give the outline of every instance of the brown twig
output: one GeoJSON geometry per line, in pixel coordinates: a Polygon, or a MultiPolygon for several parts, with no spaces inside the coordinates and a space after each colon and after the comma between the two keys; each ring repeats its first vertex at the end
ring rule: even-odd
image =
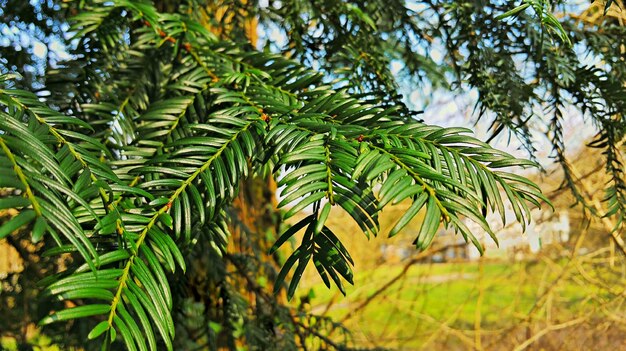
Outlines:
{"type": "Polygon", "coordinates": [[[434,254],[445,250],[451,247],[465,246],[465,243],[461,244],[457,244],[444,246],[436,248],[431,248],[427,250],[421,252],[406,263],[400,273],[399,273],[382,286],[355,308],[347,314],[341,319],[340,323],[344,323],[358,312],[359,312],[368,306],[373,300],[392,286],[403,277],[407,274],[408,270],[415,264],[421,260],[434,254]]]}
{"type": "Polygon", "coordinates": [[[588,316],[583,316],[560,324],[550,325],[540,331],[516,347],[513,351],[520,351],[524,350],[535,342],[537,341],[545,335],[553,331],[570,327],[581,323],[588,319],[588,316]]]}

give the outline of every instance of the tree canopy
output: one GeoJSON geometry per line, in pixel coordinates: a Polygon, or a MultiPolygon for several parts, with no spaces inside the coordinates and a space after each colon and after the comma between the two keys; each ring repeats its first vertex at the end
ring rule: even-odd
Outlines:
{"type": "MultiPolygon", "coordinates": [[[[547,201],[535,184],[519,174],[520,167],[535,167],[532,125],[540,122],[553,148],[553,155],[566,171],[565,183],[576,193],[566,157],[562,126],[565,106],[575,105],[598,132],[591,146],[603,148],[611,180],[607,188],[607,215],[619,217],[617,230],[621,230],[626,212],[625,186],[621,162],[626,94],[624,90],[623,27],[611,16],[592,22],[576,15],[584,5],[527,0],[517,6],[505,1],[302,1],[162,1],[122,0],[25,3],[4,0],[2,33],[17,28],[48,44],[48,57],[38,59],[30,51],[17,52],[11,38],[2,43],[0,90],[0,187],[4,188],[0,209],[17,209],[17,214],[0,225],[0,239],[27,227],[34,242],[44,241],[45,256],[72,257],[66,269],[44,277],[39,298],[60,302],[39,324],[90,317],[89,339],[98,339],[107,348],[121,341],[130,350],[173,349],[176,326],[173,315],[179,274],[188,268],[188,255],[198,246],[215,259],[227,259],[232,205],[244,178],[273,177],[281,188],[278,207],[284,220],[306,211],[305,217],[279,235],[269,255],[302,231],[302,239],[274,278],[274,294],[285,288],[290,299],[310,261],[327,287],[353,282],[351,255],[325,223],[333,206],[347,212],[367,236],[379,234],[378,214],[388,205],[408,200],[412,204],[388,235],[397,235],[421,210],[426,216],[414,241],[418,249],[426,249],[443,223],[483,250],[465,220],[476,222],[497,241],[485,217],[495,211],[506,222],[505,207],[510,206],[521,224],[530,220],[530,208],[547,201]],[[532,160],[516,158],[476,138],[468,128],[435,126],[421,119],[399,92],[406,81],[457,91],[478,91],[477,114],[491,123],[492,135],[511,133],[522,141],[532,160]],[[65,61],[51,49],[51,42],[65,47],[65,61]],[[400,73],[391,72],[393,62],[401,63],[400,73]]],[[[588,11],[609,11],[612,1],[591,6],[588,11]]]]}

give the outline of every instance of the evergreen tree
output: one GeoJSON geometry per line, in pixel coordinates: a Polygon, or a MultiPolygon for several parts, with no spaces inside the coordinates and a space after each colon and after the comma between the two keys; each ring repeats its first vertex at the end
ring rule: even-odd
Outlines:
{"type": "MultiPolygon", "coordinates": [[[[604,148],[611,180],[607,192],[608,215],[617,215],[620,231],[626,211],[620,147],[625,128],[621,114],[626,97],[623,85],[623,29],[608,17],[605,23],[587,23],[566,14],[580,10],[561,1],[524,0],[518,7],[499,1],[373,1],[293,0],[263,3],[252,1],[149,1],[135,0],[46,2],[36,5],[4,0],[3,28],[23,27],[43,41],[66,43],[71,58],[60,62],[51,54],[39,61],[29,52],[2,56],[0,90],[0,187],[4,188],[0,208],[18,211],[0,227],[0,238],[28,231],[34,243],[43,242],[44,257],[58,257],[58,272],[46,271],[41,298],[55,303],[40,325],[89,317],[71,325],[76,336],[86,334],[107,348],[137,350],[209,348],[247,346],[254,349],[336,348],[346,347],[325,336],[339,325],[287,306],[277,295],[291,298],[306,267],[311,261],[327,286],[352,283],[351,256],[325,223],[332,206],[345,210],[368,236],[379,234],[378,213],[387,205],[409,200],[412,204],[388,234],[397,235],[421,210],[426,214],[415,242],[418,249],[428,248],[440,225],[448,226],[483,250],[464,220],[476,222],[497,241],[485,219],[488,212],[499,212],[505,222],[505,206],[510,206],[521,224],[530,220],[530,208],[545,200],[537,186],[517,173],[520,167],[534,167],[535,162],[516,158],[477,139],[465,128],[444,128],[428,124],[405,104],[399,89],[400,81],[478,92],[478,115],[492,119],[493,135],[508,131],[523,141],[531,156],[534,149],[530,124],[545,121],[556,159],[567,169],[562,122],[564,105],[575,104],[599,131],[593,146],[604,148]],[[267,244],[273,228],[282,228],[272,205],[272,190],[261,193],[272,180],[282,187],[279,207],[283,220],[310,209],[310,214],[280,233],[273,246],[267,244]],[[284,259],[277,250],[301,230],[304,234],[296,250],[284,259]],[[403,64],[399,76],[390,72],[393,61],[403,64]],[[589,65],[580,48],[601,64],[589,65]],[[429,55],[433,49],[445,53],[440,61],[429,55]],[[280,266],[264,258],[267,250],[280,266]],[[250,217],[245,214],[253,205],[258,211],[250,217]],[[249,203],[263,198],[268,204],[249,203]],[[566,13],[558,20],[553,11],[566,13]]],[[[9,42],[3,53],[17,44],[9,42]]]]}

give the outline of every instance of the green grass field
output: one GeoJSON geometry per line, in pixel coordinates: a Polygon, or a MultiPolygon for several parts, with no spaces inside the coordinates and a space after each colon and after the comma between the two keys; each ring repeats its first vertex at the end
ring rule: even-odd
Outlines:
{"type": "Polygon", "coordinates": [[[312,310],[341,320],[350,315],[344,322],[352,330],[355,341],[361,346],[378,346],[410,350],[423,348],[430,349],[436,342],[439,350],[446,345],[452,349],[468,349],[470,344],[474,345],[478,320],[482,340],[494,340],[507,330],[514,330],[526,321],[531,310],[543,319],[547,313],[553,313],[554,320],[567,320],[591,311],[595,308],[588,296],[601,296],[608,292],[592,284],[584,284],[571,269],[557,281],[565,265],[566,259],[561,262],[540,261],[533,262],[483,262],[481,267],[479,262],[434,264],[416,264],[410,267],[406,273],[386,290],[363,307],[364,302],[391,279],[399,274],[403,268],[402,264],[391,266],[384,265],[372,270],[355,272],[355,286],[347,286],[347,296],[343,297],[336,288],[329,290],[317,279],[309,279],[307,287],[313,290],[312,310]],[[537,302],[538,308],[532,310],[537,302]]]}

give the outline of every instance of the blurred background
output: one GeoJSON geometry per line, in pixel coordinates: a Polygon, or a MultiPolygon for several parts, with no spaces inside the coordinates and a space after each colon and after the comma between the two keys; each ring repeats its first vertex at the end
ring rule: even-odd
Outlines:
{"type": "MultiPolygon", "coordinates": [[[[382,236],[367,239],[351,218],[341,211],[331,213],[329,225],[345,245],[355,261],[355,285],[346,287],[345,297],[335,288],[326,288],[313,267],[309,266],[290,307],[311,318],[326,317],[345,326],[355,348],[407,350],[547,350],[626,349],[626,244],[613,230],[617,225],[611,218],[593,216],[593,212],[604,213],[602,201],[608,176],[604,171],[605,161],[600,150],[585,147],[594,134],[582,128],[582,116],[576,111],[565,110],[564,139],[578,187],[587,207],[579,205],[568,189],[562,187],[563,173],[552,163],[549,140],[537,139],[535,156],[545,169],[523,174],[538,184],[555,207],[533,210],[533,221],[524,228],[515,222],[512,208],[507,211],[508,225],[502,225],[497,216],[492,220],[499,245],[477,227],[471,227],[485,249],[484,257],[459,236],[442,228],[429,250],[418,252],[412,244],[424,214],[418,215],[403,232],[389,239],[385,234],[409,205],[401,203],[385,210],[381,216],[382,236]]],[[[60,259],[41,256],[42,244],[32,244],[28,232],[21,232],[0,240],[0,349],[64,350],[47,335],[64,335],[71,327],[53,324],[44,334],[35,326],[42,314],[37,297],[40,279],[71,264],[71,256],[60,259]]],[[[6,22],[0,25],[0,67],[2,71],[18,69],[33,88],[41,87],[36,78],[58,62],[72,58],[66,52],[64,33],[67,29],[65,18],[57,14],[60,7],[53,1],[11,1],[13,13],[28,13],[30,2],[42,18],[10,19],[7,12],[0,12],[6,22]],[[34,29],[27,24],[49,21],[50,33],[34,29]]],[[[478,97],[475,91],[455,95],[424,84],[418,89],[408,80],[400,86],[408,105],[425,111],[420,117],[432,124],[471,127],[483,141],[488,136],[487,123],[476,124],[473,108],[478,97]]],[[[503,135],[493,140],[492,145],[521,157],[529,156],[521,145],[503,135]]],[[[260,28],[259,35],[278,43],[285,41],[284,34],[272,32],[270,28],[260,28]]],[[[291,244],[282,249],[285,255],[291,253],[300,240],[295,236],[291,244]]],[[[11,210],[0,210],[0,223],[15,215],[11,210]]],[[[339,340],[347,335],[330,331],[329,338],[339,340]]],[[[546,131],[537,126],[539,136],[546,131]]],[[[9,2],[0,0],[0,4],[8,6],[9,2]]]]}

